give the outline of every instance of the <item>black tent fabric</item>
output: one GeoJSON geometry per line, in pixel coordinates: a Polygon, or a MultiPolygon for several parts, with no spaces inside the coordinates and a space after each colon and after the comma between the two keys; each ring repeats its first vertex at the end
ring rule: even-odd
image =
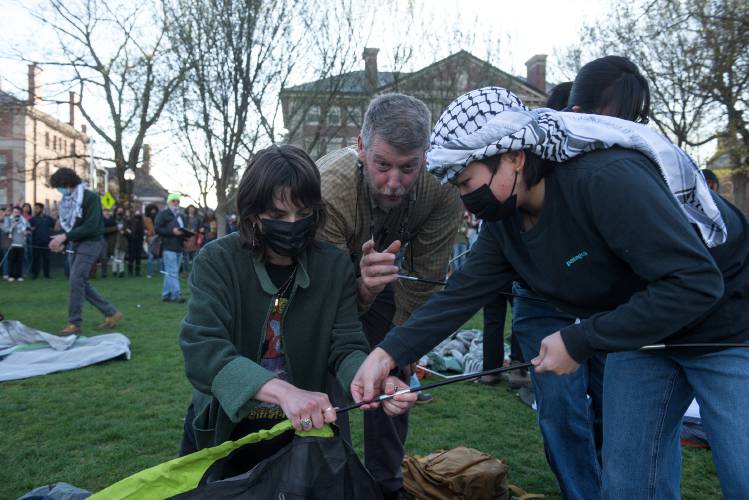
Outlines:
{"type": "Polygon", "coordinates": [[[373,478],[360,462],[355,452],[340,436],[328,437],[309,437],[295,436],[293,442],[274,455],[260,463],[247,473],[231,478],[201,485],[191,491],[172,497],[176,500],[256,498],[261,499],[296,500],[334,499],[339,500],[380,500],[384,498],[373,478]]]}

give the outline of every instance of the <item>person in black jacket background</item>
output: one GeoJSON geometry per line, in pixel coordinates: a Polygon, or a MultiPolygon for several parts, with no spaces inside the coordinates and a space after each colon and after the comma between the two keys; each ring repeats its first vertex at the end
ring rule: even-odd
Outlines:
{"type": "Polygon", "coordinates": [[[167,207],[159,212],[154,223],[156,233],[161,239],[161,251],[164,268],[164,278],[162,292],[162,301],[182,303],[186,300],[181,297],[181,292],[179,280],[179,273],[183,249],[184,238],[189,235],[185,231],[185,218],[179,205],[181,196],[177,193],[170,193],[167,198],[167,207]]]}
{"type": "Polygon", "coordinates": [[[41,267],[44,278],[50,279],[50,265],[48,244],[49,244],[54,227],[55,222],[51,217],[44,212],[44,205],[40,203],[34,203],[34,210],[35,214],[31,220],[33,253],[32,254],[32,279],[37,279],[41,267]]]}
{"type": "Polygon", "coordinates": [[[128,248],[127,255],[127,268],[128,276],[140,276],[141,264],[143,251],[144,227],[143,216],[139,213],[127,210],[125,219],[127,243],[128,248]]]}

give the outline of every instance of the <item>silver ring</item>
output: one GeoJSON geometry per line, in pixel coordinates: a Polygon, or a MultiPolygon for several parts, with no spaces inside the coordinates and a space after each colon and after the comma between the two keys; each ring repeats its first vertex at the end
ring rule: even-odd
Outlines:
{"type": "Polygon", "coordinates": [[[312,427],[312,422],[311,418],[303,418],[305,419],[300,419],[300,424],[302,428],[302,430],[307,431],[311,429],[312,427]]]}

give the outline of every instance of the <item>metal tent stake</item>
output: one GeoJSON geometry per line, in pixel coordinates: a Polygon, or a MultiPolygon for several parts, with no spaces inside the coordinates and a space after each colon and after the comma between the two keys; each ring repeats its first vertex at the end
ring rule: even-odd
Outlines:
{"type": "Polygon", "coordinates": [[[424,385],[418,387],[400,390],[390,395],[382,395],[372,400],[364,401],[340,408],[336,408],[336,413],[341,413],[358,408],[364,405],[373,403],[382,402],[393,398],[399,395],[422,391],[458,382],[475,379],[485,375],[490,375],[504,372],[512,370],[531,367],[531,363],[523,363],[507,367],[497,368],[463,375],[459,375],[454,377],[430,384],[424,385]]]}

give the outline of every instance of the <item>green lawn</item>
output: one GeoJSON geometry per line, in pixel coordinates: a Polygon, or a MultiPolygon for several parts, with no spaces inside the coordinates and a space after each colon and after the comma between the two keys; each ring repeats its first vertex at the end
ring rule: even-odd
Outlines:
{"type": "MultiPolygon", "coordinates": [[[[94,492],[128,475],[177,456],[190,388],[183,374],[182,358],[177,343],[179,321],[186,305],[164,304],[159,299],[161,279],[110,278],[93,282],[96,287],[120,308],[126,317],[118,330],[131,339],[132,360],[112,361],[97,366],[20,381],[0,383],[0,411],[3,440],[0,455],[0,498],[16,498],[34,487],[62,480],[94,492]]],[[[461,445],[477,448],[509,462],[510,481],[531,492],[547,494],[547,498],[559,498],[558,488],[544,458],[542,443],[533,411],[505,386],[486,387],[473,383],[462,383],[434,390],[435,403],[413,409],[408,446],[409,452],[421,454],[461,445]]],[[[0,282],[0,309],[8,319],[17,319],[41,331],[56,332],[65,325],[67,305],[66,282],[61,274],[50,281],[0,282]]],[[[683,497],[689,499],[720,498],[720,490],[708,450],[686,450],[684,454],[683,497]]],[[[84,335],[98,334],[94,327],[103,318],[87,304],[84,314],[84,335]]],[[[355,442],[360,442],[361,418],[351,418],[355,442]]],[[[468,325],[481,327],[480,315],[468,325]]]]}

